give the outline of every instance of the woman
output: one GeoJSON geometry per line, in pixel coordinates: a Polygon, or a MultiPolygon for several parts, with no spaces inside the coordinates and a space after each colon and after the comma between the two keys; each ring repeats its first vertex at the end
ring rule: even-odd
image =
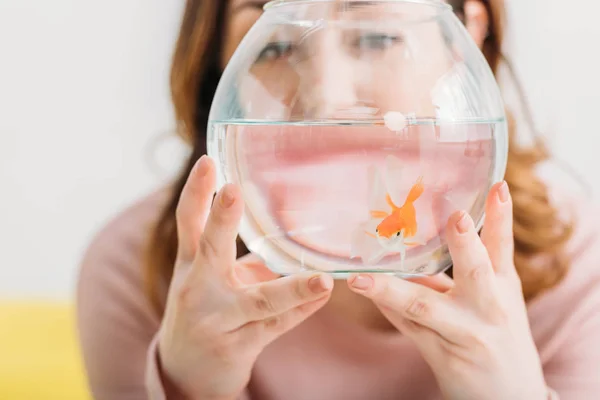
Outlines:
{"type": "MultiPolygon", "coordinates": [[[[596,341],[600,330],[600,274],[596,265],[599,254],[595,220],[581,201],[568,199],[586,218],[576,218],[572,225],[561,221],[565,203],[551,203],[552,190],[534,175],[536,166],[547,158],[542,146],[524,149],[511,143],[506,182],[495,185],[488,196],[486,221],[480,239],[469,216],[458,211],[448,221],[448,239],[453,261],[453,279],[442,276],[415,282],[368,274],[334,282],[328,275],[312,274],[278,279],[250,255],[235,261],[237,227],[243,206],[238,188],[228,185],[219,192],[211,209],[215,180],[215,165],[204,155],[207,114],[221,72],[243,36],[261,14],[262,0],[188,0],[172,69],[172,93],[178,118],[194,152],[176,184],[134,205],[108,224],[93,242],[83,262],[78,289],[79,330],[91,389],[97,399],[154,398],[228,399],[534,399],[592,399],[600,392],[600,347],[596,341]]],[[[456,0],[451,2],[495,73],[501,61],[503,1],[456,0]]],[[[237,256],[247,252],[238,240],[237,256]]]]}

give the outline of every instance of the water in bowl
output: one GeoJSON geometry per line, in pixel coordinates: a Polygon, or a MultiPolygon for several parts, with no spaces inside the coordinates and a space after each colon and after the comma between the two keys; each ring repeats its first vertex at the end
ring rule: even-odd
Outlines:
{"type": "Polygon", "coordinates": [[[451,265],[445,242],[445,230],[449,215],[458,210],[467,210],[479,226],[483,218],[485,198],[491,185],[501,177],[504,143],[496,143],[500,130],[505,129],[505,121],[441,121],[434,119],[415,119],[404,125],[390,129],[386,121],[366,121],[273,122],[239,120],[213,122],[209,129],[209,154],[216,159],[220,183],[231,182],[241,187],[246,207],[239,234],[250,250],[261,257],[270,269],[283,275],[308,270],[326,271],[340,276],[352,272],[388,272],[406,276],[438,273],[451,265]]]}

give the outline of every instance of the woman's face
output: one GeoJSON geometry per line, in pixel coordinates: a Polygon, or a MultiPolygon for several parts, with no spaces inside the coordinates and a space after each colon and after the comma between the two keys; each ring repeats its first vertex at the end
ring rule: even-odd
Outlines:
{"type": "MultiPolygon", "coordinates": [[[[221,65],[224,68],[242,39],[248,31],[261,15],[266,1],[262,0],[229,0],[227,5],[224,47],[222,52],[221,65]]],[[[486,8],[477,0],[467,0],[465,3],[465,24],[471,36],[476,43],[481,48],[488,32],[489,18],[486,8]]]]}
{"type": "MultiPolygon", "coordinates": [[[[320,26],[276,25],[269,37],[254,38],[253,62],[248,71],[244,70],[238,82],[238,99],[246,118],[271,118],[304,120],[350,118],[363,111],[381,119],[389,112],[399,112],[417,117],[435,117],[440,100],[435,88],[461,56],[446,44],[442,25],[430,17],[435,16],[435,7],[407,3],[403,4],[385,3],[365,6],[358,2],[318,2],[296,6],[291,14],[284,14],[287,18],[317,21],[326,16],[330,24],[320,26]],[[365,27],[363,21],[372,21],[371,26],[365,27]],[[425,21],[415,24],[414,20],[425,21]]],[[[221,62],[223,69],[242,40],[261,15],[265,0],[230,0],[227,5],[224,38],[221,62]]],[[[481,47],[487,31],[488,19],[486,8],[478,0],[470,0],[465,3],[464,10],[467,29],[476,43],[481,47]]]]}
{"type": "MultiPolygon", "coordinates": [[[[221,54],[221,67],[224,68],[245,35],[262,14],[266,0],[229,0],[227,5],[225,27],[225,37],[223,50],[221,54]]],[[[478,0],[466,0],[464,7],[466,28],[477,45],[481,48],[488,32],[489,18],[485,6],[478,0]]]]}
{"type": "MultiPolygon", "coordinates": [[[[418,126],[408,129],[401,140],[394,131],[382,126],[347,127],[329,126],[298,127],[294,126],[229,126],[239,148],[237,163],[243,164],[241,182],[247,202],[258,200],[252,207],[267,207],[265,214],[275,220],[270,223],[286,232],[307,232],[316,227],[330,227],[322,232],[296,235],[295,241],[315,251],[346,258],[356,249],[350,248],[354,233],[371,206],[367,201],[374,184],[373,166],[387,175],[386,188],[397,206],[403,205],[407,192],[422,175],[426,190],[415,204],[422,243],[437,238],[443,228],[443,221],[453,210],[444,195],[452,191],[452,202],[471,205],[488,178],[491,147],[489,131],[478,131],[479,127],[467,127],[471,132],[474,149],[453,143],[439,145],[441,130],[418,126]],[[250,190],[261,194],[254,197],[250,190]]],[[[385,22],[388,17],[405,18],[391,6],[362,7],[349,1],[342,10],[329,3],[328,18],[347,22],[356,19],[383,21],[365,29],[346,28],[348,24],[331,24],[319,31],[289,26],[280,28],[262,44],[261,50],[249,70],[240,77],[237,96],[247,119],[318,120],[350,119],[366,112],[368,117],[383,120],[392,113],[420,117],[434,117],[440,110],[435,100],[438,81],[447,75],[458,55],[448,50],[441,27],[434,21],[418,24],[407,24],[402,28],[385,22]]],[[[222,63],[224,68],[242,39],[261,15],[264,0],[232,0],[228,3],[222,63]]],[[[483,5],[474,0],[465,5],[466,26],[474,41],[481,47],[487,31],[487,11],[483,5]]],[[[431,8],[415,5],[409,15],[425,20],[431,8]]],[[[315,10],[308,6],[303,16],[310,18],[315,10]]],[[[388,209],[384,193],[380,203],[382,209],[388,209]]],[[[362,242],[358,251],[369,251],[362,242]]],[[[262,220],[263,229],[267,230],[268,221],[262,220]]]]}
{"type": "MultiPolygon", "coordinates": [[[[440,103],[444,101],[444,86],[456,63],[460,64],[461,54],[447,44],[443,26],[434,18],[436,11],[435,7],[407,3],[401,4],[387,3],[365,6],[358,2],[326,2],[298,5],[286,18],[317,21],[326,16],[330,24],[306,26],[302,24],[271,25],[270,37],[253,37],[249,46],[253,57],[251,66],[243,66],[238,82],[238,100],[246,118],[293,120],[324,120],[367,116],[382,119],[390,112],[419,117],[432,117],[439,113],[440,103]],[[363,21],[371,21],[371,26],[365,26],[363,21]],[[438,83],[445,79],[443,86],[438,83]]],[[[243,38],[261,15],[265,1],[255,0],[229,0],[227,7],[221,65],[225,67],[243,38]]],[[[468,0],[464,7],[467,30],[480,48],[487,32],[488,20],[486,8],[476,0],[468,0]]]]}

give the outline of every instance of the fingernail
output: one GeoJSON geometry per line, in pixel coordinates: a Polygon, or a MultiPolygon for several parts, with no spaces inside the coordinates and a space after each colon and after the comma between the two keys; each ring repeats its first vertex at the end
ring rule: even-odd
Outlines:
{"type": "Polygon", "coordinates": [[[371,277],[368,276],[358,275],[351,282],[351,286],[356,289],[363,291],[367,290],[373,285],[373,281],[371,277]]]}
{"type": "Polygon", "coordinates": [[[467,232],[468,232],[472,225],[472,221],[468,213],[467,213],[463,211],[461,216],[459,220],[457,221],[456,226],[458,233],[463,234],[467,232]]]}
{"type": "Polygon", "coordinates": [[[498,190],[498,196],[500,203],[505,203],[508,201],[509,197],[509,191],[507,183],[503,181],[498,190]]]}
{"type": "Polygon", "coordinates": [[[204,177],[208,172],[208,166],[207,157],[206,155],[202,155],[196,164],[197,172],[201,177],[204,177]]]}
{"type": "Polygon", "coordinates": [[[308,285],[309,289],[314,293],[322,293],[327,291],[331,289],[332,283],[330,279],[326,279],[326,277],[319,275],[320,276],[315,276],[308,280],[308,285]]]}
{"type": "Polygon", "coordinates": [[[226,208],[230,207],[234,202],[235,199],[233,193],[231,192],[231,188],[227,187],[223,190],[221,197],[221,204],[226,208]]]}

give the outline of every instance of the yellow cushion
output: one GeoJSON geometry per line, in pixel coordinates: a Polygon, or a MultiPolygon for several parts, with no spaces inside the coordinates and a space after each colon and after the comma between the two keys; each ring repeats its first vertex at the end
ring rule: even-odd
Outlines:
{"type": "Polygon", "coordinates": [[[69,304],[40,301],[0,301],[0,399],[23,400],[43,399],[48,400],[87,400],[91,399],[87,386],[76,334],[74,307],[69,304]]]}

